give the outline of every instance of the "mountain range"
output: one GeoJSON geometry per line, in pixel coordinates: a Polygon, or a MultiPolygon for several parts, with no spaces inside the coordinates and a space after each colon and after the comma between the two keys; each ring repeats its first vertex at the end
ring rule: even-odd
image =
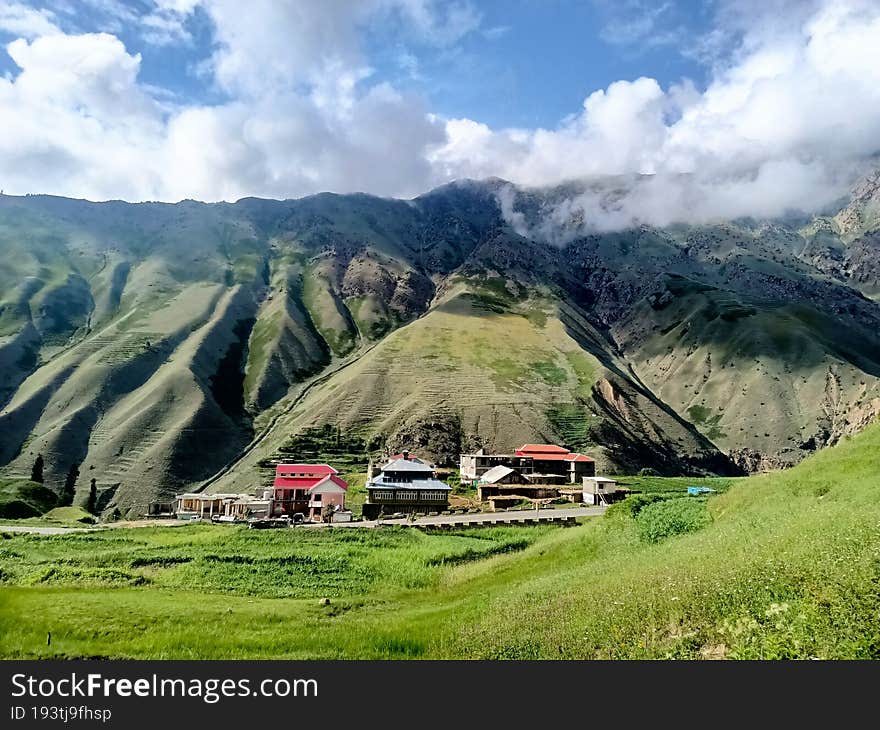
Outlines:
{"type": "Polygon", "coordinates": [[[601,231],[559,203],[588,193],[613,208],[616,190],[632,181],[611,180],[527,190],[498,179],[454,182],[409,201],[327,193],[285,202],[250,198],[231,203],[100,203],[46,196],[0,196],[0,473],[26,477],[38,453],[45,457],[46,484],[61,484],[71,464],[81,465],[80,492],[97,479],[101,508],[141,515],[149,502],[187,489],[248,490],[260,485],[261,467],[303,429],[327,425],[356,436],[373,452],[407,446],[442,463],[454,463],[462,449],[509,450],[523,442],[550,441],[591,453],[606,474],[649,468],[665,474],[736,474],[788,466],[872,422],[880,412],[880,172],[861,179],[848,198],[822,215],[601,231]]]}

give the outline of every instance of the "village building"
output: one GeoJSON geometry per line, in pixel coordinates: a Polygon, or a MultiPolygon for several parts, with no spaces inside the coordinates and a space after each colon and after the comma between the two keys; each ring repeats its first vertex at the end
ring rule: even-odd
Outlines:
{"type": "Polygon", "coordinates": [[[531,474],[523,474],[507,466],[498,465],[483,474],[477,482],[477,495],[479,501],[489,501],[494,508],[503,503],[512,504],[523,499],[537,499],[554,498],[558,496],[558,489],[552,485],[541,481],[533,483],[531,474]]]}
{"type": "Polygon", "coordinates": [[[405,451],[396,459],[390,461],[383,466],[378,474],[374,476],[371,468],[366,486],[369,497],[362,507],[362,514],[367,519],[374,519],[383,514],[442,511],[448,507],[448,496],[452,487],[437,479],[434,468],[420,459],[411,456],[405,451]]]}
{"type": "Polygon", "coordinates": [[[619,486],[615,480],[606,477],[598,476],[583,477],[583,503],[590,505],[606,505],[624,498],[629,491],[627,488],[619,486]]]}
{"type": "Polygon", "coordinates": [[[485,474],[500,466],[513,470],[524,478],[524,482],[547,485],[580,484],[583,477],[595,475],[595,461],[590,457],[555,445],[541,444],[525,444],[512,454],[487,454],[482,450],[472,454],[461,454],[460,459],[460,472],[462,481],[469,481],[477,486],[484,481],[485,474]]]}
{"type": "Polygon", "coordinates": [[[338,518],[332,521],[343,521],[351,515],[345,511],[345,500],[348,484],[338,476],[338,472],[327,464],[297,464],[283,463],[277,465],[275,479],[271,488],[259,490],[259,494],[203,493],[187,493],[176,495],[173,505],[173,514],[177,519],[186,520],[200,519],[224,522],[241,522],[256,519],[287,517],[294,521],[323,521],[325,507],[329,504],[338,518]]]}
{"type": "Polygon", "coordinates": [[[240,495],[238,499],[228,505],[227,516],[234,521],[246,521],[250,519],[262,519],[269,517],[271,506],[271,498],[267,497],[263,498],[249,495],[240,495]]]}
{"type": "Polygon", "coordinates": [[[383,459],[385,464],[402,459],[407,459],[415,463],[422,464],[427,464],[429,463],[411,454],[407,451],[387,456],[383,459]]]}
{"type": "Polygon", "coordinates": [[[227,494],[185,493],[176,495],[173,505],[173,515],[179,520],[194,520],[192,519],[219,521],[245,521],[251,518],[266,517],[269,513],[271,499],[266,495],[261,497],[245,494],[227,494]]]}
{"type": "Polygon", "coordinates": [[[462,482],[470,481],[476,488],[479,501],[489,501],[494,507],[503,504],[511,504],[523,499],[533,500],[565,497],[573,501],[582,501],[581,483],[584,478],[595,475],[595,463],[592,458],[555,445],[541,444],[525,444],[511,454],[487,454],[482,450],[473,454],[462,454],[460,460],[462,482]],[[565,485],[579,485],[576,489],[565,485]]]}
{"type": "Polygon", "coordinates": [[[275,517],[287,516],[294,520],[296,515],[302,515],[301,519],[312,521],[321,521],[324,507],[329,505],[335,510],[344,510],[348,484],[338,476],[338,471],[327,464],[313,464],[283,463],[277,465],[271,500],[270,516],[275,517]]]}
{"type": "Polygon", "coordinates": [[[519,473],[529,473],[532,469],[532,460],[527,457],[519,457],[514,454],[487,454],[485,450],[481,449],[473,454],[460,454],[460,474],[462,481],[475,481],[481,478],[486,472],[498,466],[504,466],[510,468],[519,473]]]}
{"type": "Polygon", "coordinates": [[[211,520],[215,515],[219,517],[226,514],[231,504],[244,495],[219,493],[215,494],[197,493],[184,493],[175,496],[174,512],[176,517],[181,520],[204,519],[211,520]]]}
{"type": "Polygon", "coordinates": [[[163,499],[161,500],[150,502],[145,517],[150,518],[170,518],[175,516],[176,499],[172,500],[163,499]]]}
{"type": "Polygon", "coordinates": [[[527,479],[523,474],[510,467],[502,465],[498,465],[485,472],[479,480],[481,484],[503,486],[526,483],[527,479]]]}
{"type": "Polygon", "coordinates": [[[571,451],[560,446],[543,444],[525,444],[514,452],[517,457],[532,459],[532,481],[535,482],[535,475],[545,475],[562,476],[565,482],[571,484],[580,484],[584,477],[595,476],[595,462],[591,457],[571,451]]]}

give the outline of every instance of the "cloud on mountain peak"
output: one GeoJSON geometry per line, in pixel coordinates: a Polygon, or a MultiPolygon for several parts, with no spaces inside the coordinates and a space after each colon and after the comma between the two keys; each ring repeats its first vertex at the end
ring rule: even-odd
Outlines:
{"type": "Polygon", "coordinates": [[[645,224],[663,225],[679,221],[697,222],[742,216],[774,217],[795,211],[816,211],[842,196],[880,150],[880,5],[864,2],[827,2],[785,32],[768,35],[763,27],[745,35],[733,63],[720,69],[702,94],[687,85],[662,91],[650,78],[616,83],[588,97],[582,113],[554,130],[487,130],[462,119],[450,121],[450,143],[436,155],[450,170],[463,158],[471,176],[496,175],[524,185],[549,186],[564,180],[607,175],[652,175],[612,201],[599,201],[591,191],[565,203],[584,220],[584,227],[599,230],[645,224]]]}
{"type": "MultiPolygon", "coordinates": [[[[67,24],[60,9],[0,1],[0,30],[17,38],[5,46],[18,71],[0,80],[0,165],[6,192],[47,192],[94,198],[219,200],[251,195],[289,197],[327,190],[409,196],[454,178],[499,176],[524,186],[554,185],[567,180],[619,176],[640,181],[610,200],[588,191],[567,200],[550,218],[570,215],[592,230],[739,216],[771,217],[796,209],[815,211],[843,194],[880,146],[880,5],[866,0],[815,0],[754,3],[750,15],[743,3],[721,2],[712,33],[691,43],[712,67],[711,78],[702,90],[687,80],[664,88],[652,77],[621,80],[588,94],[581,108],[554,128],[495,129],[473,118],[447,118],[431,109],[423,96],[376,78],[362,36],[371,23],[398,24],[415,43],[447,49],[481,28],[482,18],[474,3],[431,0],[330,0],[320,3],[254,1],[245,14],[233,0],[158,0],[139,19],[143,36],[158,45],[184,42],[196,12],[209,20],[214,44],[199,68],[217,93],[213,102],[194,103],[164,94],[140,81],[142,58],[112,33],[82,33],[67,24]]],[[[107,13],[114,0],[101,0],[107,13]]]]}

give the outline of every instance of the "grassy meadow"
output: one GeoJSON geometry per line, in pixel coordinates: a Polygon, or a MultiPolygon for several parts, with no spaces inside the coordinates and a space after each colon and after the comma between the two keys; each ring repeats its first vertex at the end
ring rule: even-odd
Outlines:
{"type": "Polygon", "coordinates": [[[836,447],[818,453],[791,470],[739,480],[705,499],[645,491],[574,528],[495,528],[433,534],[407,529],[256,532],[210,526],[125,530],[47,537],[8,535],[0,544],[0,657],[271,658],[880,658],[880,423],[836,447]]]}

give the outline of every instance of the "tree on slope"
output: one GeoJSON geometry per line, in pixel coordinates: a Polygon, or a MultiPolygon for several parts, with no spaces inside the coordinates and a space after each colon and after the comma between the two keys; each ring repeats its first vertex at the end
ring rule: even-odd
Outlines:
{"type": "Polygon", "coordinates": [[[61,506],[72,506],[75,495],[76,487],[76,482],[80,473],[78,463],[73,463],[68,472],[60,499],[61,506]]]}
{"type": "Polygon", "coordinates": [[[96,514],[97,490],[96,483],[96,479],[93,477],[90,482],[90,486],[86,510],[91,514],[96,514]]]}
{"type": "Polygon", "coordinates": [[[38,454],[32,467],[31,478],[29,479],[33,482],[42,483],[44,482],[44,459],[42,454],[38,454]]]}

